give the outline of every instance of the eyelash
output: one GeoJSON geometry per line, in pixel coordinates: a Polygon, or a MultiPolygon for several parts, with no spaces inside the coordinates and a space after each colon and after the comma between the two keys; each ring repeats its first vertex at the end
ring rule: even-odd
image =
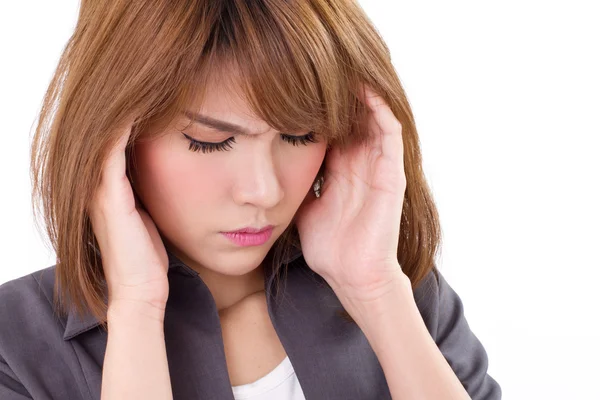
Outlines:
{"type": "MultiPolygon", "coordinates": [[[[232,143],[235,143],[235,137],[231,137],[222,142],[216,143],[199,141],[182,132],[182,133],[190,142],[188,150],[196,152],[199,151],[203,153],[210,153],[216,151],[226,151],[232,148],[232,143]]],[[[302,136],[295,136],[281,135],[282,139],[295,146],[301,145],[308,145],[308,143],[317,143],[314,130],[302,136]]]]}

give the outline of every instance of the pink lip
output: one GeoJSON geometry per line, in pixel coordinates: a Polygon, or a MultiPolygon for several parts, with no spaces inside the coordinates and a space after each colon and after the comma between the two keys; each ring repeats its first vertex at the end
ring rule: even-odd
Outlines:
{"type": "Polygon", "coordinates": [[[239,230],[226,232],[227,233],[259,233],[266,230],[271,229],[274,227],[271,225],[267,225],[267,226],[260,228],[256,228],[248,227],[240,229],[239,230]]]}
{"type": "Polygon", "coordinates": [[[274,226],[270,225],[263,228],[258,229],[254,228],[244,228],[240,230],[229,232],[221,232],[222,234],[236,244],[242,246],[252,246],[261,245],[267,242],[270,238],[272,234],[274,226]]]}

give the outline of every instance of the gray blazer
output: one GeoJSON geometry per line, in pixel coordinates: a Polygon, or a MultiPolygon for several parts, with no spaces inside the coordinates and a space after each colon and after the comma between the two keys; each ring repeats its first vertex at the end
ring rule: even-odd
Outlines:
{"type": "MultiPolygon", "coordinates": [[[[0,400],[45,399],[100,399],[102,369],[108,335],[98,326],[99,322],[90,316],[78,321],[73,314],[61,319],[52,309],[55,265],[0,285],[0,400]]],[[[292,364],[307,400],[379,400],[391,398],[383,371],[361,329],[335,314],[342,307],[335,294],[322,278],[307,266],[300,250],[287,261],[291,262],[281,293],[274,294],[274,277],[270,268],[264,273],[269,316],[292,364]]],[[[168,274],[170,289],[165,316],[165,339],[174,400],[234,400],[227,369],[219,317],[214,300],[207,287],[197,273],[169,252],[168,274]]],[[[414,292],[415,300],[432,337],[473,400],[501,400],[501,387],[488,373],[488,358],[483,346],[470,329],[464,315],[461,300],[438,271],[434,269],[414,292]]]]}

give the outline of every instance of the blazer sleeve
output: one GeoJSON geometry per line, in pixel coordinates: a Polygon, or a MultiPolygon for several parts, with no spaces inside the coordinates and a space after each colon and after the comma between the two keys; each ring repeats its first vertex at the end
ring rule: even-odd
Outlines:
{"type": "Polygon", "coordinates": [[[0,355],[0,399],[5,400],[31,400],[32,398],[23,385],[19,381],[4,359],[0,355]]]}
{"type": "Polygon", "coordinates": [[[471,330],[464,314],[463,304],[460,298],[436,267],[431,272],[414,292],[417,305],[429,330],[439,349],[470,396],[472,400],[501,400],[502,390],[498,382],[487,373],[488,365],[488,357],[485,349],[480,341],[471,330]]]}

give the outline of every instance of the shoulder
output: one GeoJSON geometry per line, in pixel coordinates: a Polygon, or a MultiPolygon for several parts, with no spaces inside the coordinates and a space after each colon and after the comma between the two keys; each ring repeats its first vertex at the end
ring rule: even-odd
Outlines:
{"type": "MultiPolygon", "coordinates": [[[[53,303],[53,295],[55,276],[55,266],[51,266],[0,284],[0,399],[53,398],[82,398],[89,395],[81,362],[78,358],[78,353],[71,342],[63,339],[66,323],[66,317],[58,315],[55,311],[53,303]]],[[[92,360],[87,365],[95,365],[92,360]]]]}
{"type": "Polygon", "coordinates": [[[452,288],[439,269],[435,266],[419,283],[413,290],[414,298],[422,317],[430,333],[437,342],[441,340],[451,327],[464,332],[468,331],[468,325],[464,316],[464,311],[463,302],[458,293],[452,288]]]}
{"type": "Polygon", "coordinates": [[[10,325],[14,322],[21,320],[34,318],[38,313],[50,310],[52,304],[54,283],[55,265],[36,271],[12,280],[0,284],[0,302],[3,306],[0,309],[0,319],[2,326],[10,325]]]}
{"type": "Polygon", "coordinates": [[[10,357],[25,348],[31,348],[32,343],[43,345],[44,341],[60,341],[64,332],[65,319],[58,316],[53,307],[53,295],[55,266],[51,266],[0,284],[0,354],[3,358],[10,357]]]}
{"type": "Polygon", "coordinates": [[[487,353],[482,343],[471,329],[464,313],[463,301],[458,294],[449,284],[440,271],[435,267],[413,290],[415,301],[429,332],[443,355],[473,400],[500,400],[502,393],[501,388],[497,381],[488,374],[488,358],[487,353]]]}

